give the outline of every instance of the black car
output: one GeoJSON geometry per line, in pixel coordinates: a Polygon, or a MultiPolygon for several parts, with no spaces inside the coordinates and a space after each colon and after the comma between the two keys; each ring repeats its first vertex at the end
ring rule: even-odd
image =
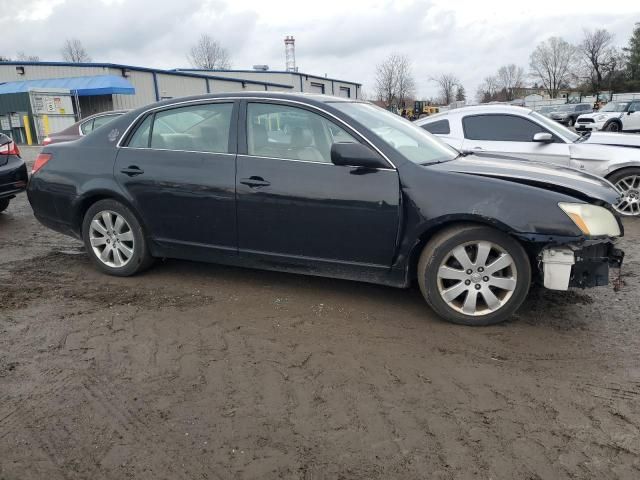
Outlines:
{"type": "Polygon", "coordinates": [[[438,314],[452,322],[482,326],[505,320],[522,304],[533,278],[554,290],[607,284],[609,265],[619,266],[623,255],[613,245],[623,228],[611,209],[619,194],[608,181],[576,170],[489,156],[465,156],[417,126],[369,103],[326,96],[250,92],[167,100],[123,115],[106,127],[73,142],[45,147],[35,165],[27,194],[37,218],[49,228],[83,239],[94,265],[110,275],[128,276],[150,267],[154,258],[167,257],[216,262],[406,287],[417,279],[425,299],[438,314]]]}
{"type": "Polygon", "coordinates": [[[25,163],[21,158],[19,149],[13,140],[5,134],[0,133],[0,212],[4,211],[8,208],[11,199],[15,197],[18,193],[22,192],[27,188],[28,176],[27,169],[25,163]]]}

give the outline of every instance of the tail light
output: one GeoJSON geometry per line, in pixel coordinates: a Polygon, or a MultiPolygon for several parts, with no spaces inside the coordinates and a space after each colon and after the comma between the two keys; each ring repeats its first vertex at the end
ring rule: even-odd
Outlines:
{"type": "Polygon", "coordinates": [[[52,155],[47,153],[40,153],[36,159],[33,165],[31,174],[33,175],[34,174],[38,172],[52,157],[52,155]]]}
{"type": "Polygon", "coordinates": [[[44,138],[43,142],[43,146],[47,146],[48,145],[52,142],[51,138],[47,136],[47,137],[44,138]]]}
{"type": "Polygon", "coordinates": [[[10,143],[0,146],[0,155],[11,155],[20,156],[20,152],[15,142],[8,142],[10,143]]]}

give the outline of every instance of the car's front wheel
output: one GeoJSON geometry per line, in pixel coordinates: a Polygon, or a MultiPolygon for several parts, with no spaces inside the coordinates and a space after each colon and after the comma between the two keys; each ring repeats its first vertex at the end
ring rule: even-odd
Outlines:
{"type": "Polygon", "coordinates": [[[6,198],[2,199],[0,199],[0,212],[1,212],[5,211],[8,207],[10,203],[10,199],[6,198]]]}
{"type": "Polygon", "coordinates": [[[97,202],[90,207],[85,214],[82,228],[83,238],[87,252],[94,263],[100,270],[108,274],[118,276],[129,276],[148,268],[153,262],[142,227],[133,213],[124,205],[114,200],[106,199],[97,202]]]}
{"type": "Polygon", "coordinates": [[[571,117],[569,117],[567,121],[567,126],[572,128],[575,123],[574,119],[571,117]]]}
{"type": "Polygon", "coordinates": [[[617,121],[613,121],[609,123],[604,127],[605,132],[606,131],[613,132],[619,132],[620,130],[620,126],[618,122],[617,121]]]}
{"type": "Polygon", "coordinates": [[[426,245],[419,260],[417,272],[421,292],[428,303],[439,316],[451,322],[466,325],[487,325],[499,323],[509,318],[523,302],[528,292],[531,280],[531,269],[529,259],[522,246],[512,238],[495,229],[478,225],[463,225],[449,228],[437,233],[426,245]]]}
{"type": "Polygon", "coordinates": [[[618,188],[622,195],[618,203],[613,207],[621,214],[627,216],[640,216],[640,168],[626,168],[613,173],[607,178],[618,188]]]}

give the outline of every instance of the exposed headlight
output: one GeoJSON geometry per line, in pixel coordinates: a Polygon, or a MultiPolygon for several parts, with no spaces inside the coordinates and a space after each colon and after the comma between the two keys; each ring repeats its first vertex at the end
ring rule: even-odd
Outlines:
{"type": "Polygon", "coordinates": [[[579,229],[587,236],[608,236],[615,237],[620,236],[621,232],[617,221],[614,215],[607,209],[596,205],[576,203],[559,203],[558,205],[572,220],[579,229]]]}

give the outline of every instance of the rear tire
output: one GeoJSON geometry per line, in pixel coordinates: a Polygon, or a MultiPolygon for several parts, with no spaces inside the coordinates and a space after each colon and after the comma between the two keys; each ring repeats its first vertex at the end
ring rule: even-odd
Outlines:
{"type": "Polygon", "coordinates": [[[104,273],[116,276],[130,276],[140,272],[151,266],[153,262],[143,229],[136,217],[129,208],[117,201],[110,199],[105,199],[94,203],[85,214],[82,227],[82,234],[86,249],[93,263],[104,273]]]}
{"type": "Polygon", "coordinates": [[[439,232],[427,243],[420,257],[417,272],[420,289],[426,301],[439,316],[450,322],[471,326],[480,326],[496,324],[507,320],[520,306],[526,297],[531,283],[531,268],[528,256],[521,245],[509,236],[493,228],[477,225],[458,225],[439,232]]]}
{"type": "Polygon", "coordinates": [[[6,198],[4,199],[0,199],[0,213],[5,211],[8,207],[10,203],[10,199],[6,198]]]}

